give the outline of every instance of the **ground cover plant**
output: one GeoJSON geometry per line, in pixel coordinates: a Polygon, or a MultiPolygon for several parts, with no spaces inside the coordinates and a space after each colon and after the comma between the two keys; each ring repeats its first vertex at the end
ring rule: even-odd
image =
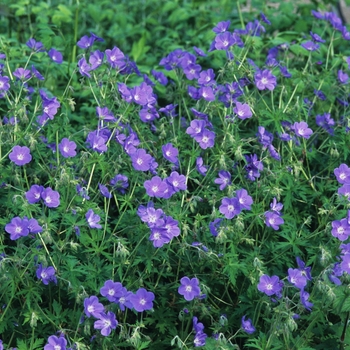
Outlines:
{"type": "Polygon", "coordinates": [[[1,349],[191,349],[198,347],[209,349],[345,349],[350,343],[347,327],[349,318],[350,228],[349,106],[350,32],[334,12],[312,11],[311,31],[274,31],[274,15],[259,14],[255,20],[245,22],[242,14],[238,26],[224,19],[208,30],[208,45],[166,50],[156,66],[146,72],[116,45],[108,46],[99,32],[84,33],[76,42],[77,65],[73,65],[57,47],[47,46],[33,36],[21,44],[1,36],[0,108],[2,112],[0,128],[0,238],[0,319],[1,349]]]}

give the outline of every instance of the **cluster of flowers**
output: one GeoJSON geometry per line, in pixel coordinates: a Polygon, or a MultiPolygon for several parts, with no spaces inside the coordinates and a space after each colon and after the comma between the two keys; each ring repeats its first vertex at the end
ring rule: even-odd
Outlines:
{"type": "MultiPolygon", "coordinates": [[[[288,271],[288,281],[294,286],[299,289],[301,302],[305,309],[311,311],[312,303],[308,301],[309,293],[305,291],[305,289],[307,282],[312,280],[311,273],[311,267],[306,267],[305,263],[298,257],[296,259],[298,267],[297,269],[289,268],[288,271]]],[[[278,276],[274,276],[262,275],[259,282],[258,287],[257,285],[258,290],[264,293],[269,296],[275,295],[279,300],[282,296],[282,293],[284,285],[283,281],[280,280],[278,276]]]]}
{"type": "MultiPolygon", "coordinates": [[[[108,280],[100,290],[101,295],[107,298],[111,302],[118,304],[121,310],[125,312],[125,308],[134,309],[139,312],[153,309],[153,301],[155,297],[153,293],[141,287],[135,294],[129,291],[119,282],[113,282],[112,280],[108,280]]],[[[118,324],[118,322],[114,313],[110,311],[105,312],[105,308],[99,301],[97,296],[92,296],[84,300],[84,309],[86,316],[90,318],[92,316],[97,319],[94,324],[94,329],[100,329],[103,336],[107,336],[111,333],[112,329],[115,329],[118,324]]]]}
{"type": "Polygon", "coordinates": [[[158,176],[154,176],[152,179],[144,181],[144,186],[146,190],[147,196],[168,199],[174,194],[182,190],[187,190],[186,179],[185,175],[180,175],[177,171],[173,171],[168,178],[162,179],[158,176]]]}
{"type": "Polygon", "coordinates": [[[247,164],[245,165],[245,169],[247,173],[246,176],[250,181],[254,181],[258,178],[260,177],[260,171],[263,171],[264,168],[263,163],[261,160],[259,160],[256,154],[252,154],[254,155],[245,155],[245,157],[247,164]]]}
{"type": "Polygon", "coordinates": [[[42,100],[43,113],[37,117],[37,119],[38,123],[42,126],[46,124],[49,119],[53,120],[55,115],[57,114],[57,111],[60,106],[60,104],[56,97],[49,98],[46,93],[42,90],[40,90],[39,92],[42,100]]]}
{"type": "Polygon", "coordinates": [[[207,124],[205,120],[199,119],[196,119],[192,120],[189,127],[187,128],[186,133],[190,135],[199,145],[202,149],[205,149],[210,148],[214,146],[215,134],[214,132],[209,130],[205,128],[207,124]]]}
{"type": "Polygon", "coordinates": [[[281,211],[283,207],[283,204],[277,201],[274,197],[272,203],[270,203],[270,207],[271,211],[269,211],[265,212],[265,223],[268,227],[272,227],[274,230],[278,230],[280,225],[284,223],[284,221],[282,217],[281,216],[281,211]]]}
{"type": "Polygon", "coordinates": [[[43,186],[39,185],[32,185],[30,189],[25,193],[26,198],[28,201],[28,203],[33,204],[39,202],[41,198],[42,199],[45,205],[50,208],[55,208],[59,206],[60,204],[60,199],[59,201],[60,196],[59,192],[52,190],[51,187],[44,188],[43,186]]]}
{"type": "Polygon", "coordinates": [[[171,216],[166,216],[162,209],[155,209],[153,202],[149,202],[146,206],[140,205],[137,211],[137,213],[141,220],[147,224],[151,231],[151,234],[149,240],[153,242],[153,246],[157,248],[161,247],[165,244],[169,243],[173,237],[177,237],[180,233],[180,229],[178,226],[178,221],[173,219],[171,216]]]}
{"type": "Polygon", "coordinates": [[[23,218],[17,217],[12,218],[11,222],[6,225],[5,226],[5,231],[10,234],[10,239],[12,240],[16,240],[20,238],[26,236],[30,233],[35,234],[41,232],[43,230],[36,219],[33,218],[29,219],[25,215],[23,218]]]}
{"type": "Polygon", "coordinates": [[[248,195],[248,192],[244,189],[240,189],[236,191],[236,197],[230,198],[226,197],[222,199],[221,206],[220,204],[219,211],[223,214],[224,214],[227,219],[231,219],[235,216],[240,214],[242,210],[251,210],[251,205],[253,202],[252,197],[248,195]]]}
{"type": "Polygon", "coordinates": [[[339,167],[334,169],[334,173],[338,182],[342,185],[338,190],[338,194],[342,195],[346,197],[350,200],[350,168],[345,164],[341,164],[339,167]]]}

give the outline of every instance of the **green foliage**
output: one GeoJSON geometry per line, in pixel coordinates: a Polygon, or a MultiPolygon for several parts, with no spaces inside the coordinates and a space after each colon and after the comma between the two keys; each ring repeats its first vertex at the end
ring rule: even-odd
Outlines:
{"type": "Polygon", "coordinates": [[[10,89],[0,85],[0,228],[0,293],[2,304],[0,315],[0,332],[5,349],[42,349],[51,335],[64,336],[69,348],[90,349],[195,349],[195,338],[207,333],[204,349],[345,349],[350,337],[347,327],[350,310],[349,279],[340,240],[335,237],[333,222],[348,220],[349,199],[336,193],[340,187],[333,169],[350,162],[348,106],[349,85],[339,83],[338,70],[348,71],[349,48],[341,33],[326,21],[315,20],[310,13],[312,6],[293,2],[278,2],[278,10],[270,2],[252,1],[253,11],[246,7],[246,1],[154,1],[124,0],[114,4],[106,0],[95,2],[84,0],[64,4],[60,1],[6,0],[0,6],[0,53],[4,53],[0,78],[8,77],[10,89]],[[179,48],[193,55],[193,45],[201,49],[208,55],[195,57],[203,72],[211,68],[215,74],[215,99],[191,98],[187,87],[199,88],[197,77],[189,79],[183,55],[173,70],[166,69],[158,63],[171,52],[179,48]],[[101,289],[107,281],[119,282],[132,293],[144,288],[155,296],[152,306],[141,313],[129,305],[126,309],[102,295],[101,289]],[[224,50],[208,50],[216,35],[212,30],[218,21],[230,20],[230,31],[263,24],[266,30],[240,34],[243,44],[230,47],[231,59],[224,50]],[[102,65],[90,71],[91,78],[78,71],[77,62],[84,58],[89,62],[90,54],[97,49],[103,52],[116,46],[129,58],[127,69],[111,68],[105,57],[102,65]],[[84,300],[96,295],[107,311],[114,313],[119,324],[107,337],[95,327],[96,317],[85,317],[84,300]],[[144,183],[157,175],[171,188],[169,177],[175,171],[184,176],[186,189],[175,192],[168,199],[149,196],[144,183]],[[228,217],[222,207],[224,198],[234,198],[240,189],[245,189],[253,201],[250,209],[242,207],[239,214],[228,217]],[[194,119],[205,119],[206,129],[215,132],[215,145],[204,147],[186,131],[194,119]],[[305,287],[308,297],[291,280],[287,269],[306,270],[296,264],[297,256],[313,269],[305,287]],[[35,219],[42,229],[12,238],[9,225],[14,218],[35,219]],[[37,202],[29,201],[28,192],[34,184],[59,192],[59,206],[50,206],[42,192],[37,202]],[[134,170],[133,149],[142,148],[157,162],[157,168],[145,171],[134,170]],[[198,278],[201,294],[187,301],[179,292],[180,278],[198,278]],[[159,233],[166,241],[157,246],[153,223],[142,214],[147,205],[163,211],[159,233]],[[282,292],[269,296],[257,288],[262,275],[279,276],[282,292]],[[277,79],[274,89],[259,89],[256,85],[257,70],[269,69],[277,79]],[[24,165],[16,165],[9,157],[15,145],[29,147],[32,160],[24,165]],[[327,41],[316,51],[309,51],[302,47],[311,30],[327,41]],[[121,92],[121,83],[132,89],[142,86],[141,98],[147,94],[147,104],[138,103],[133,89],[133,100],[128,102],[121,92]],[[91,32],[104,39],[86,50],[76,47],[77,40],[91,32]],[[23,80],[16,78],[16,68],[32,69],[32,64],[46,78],[43,82],[31,74],[23,80]],[[179,163],[175,164],[164,157],[162,147],[169,142],[179,150],[179,163]],[[76,142],[77,155],[66,157],[60,146],[64,137],[76,142]],[[261,126],[275,137],[269,141],[280,159],[256,136],[261,126]],[[159,115],[151,122],[141,122],[139,115],[141,108],[155,109],[159,115]],[[54,268],[56,280],[45,281],[45,275],[37,276],[39,266],[54,268]],[[63,53],[63,64],[56,64],[44,52],[53,48],[63,53]],[[96,107],[107,107],[115,118],[112,122],[98,118],[96,107]],[[168,237],[163,226],[171,216],[180,232],[168,237]],[[313,131],[309,138],[298,135],[295,128],[303,120],[313,131]],[[45,51],[35,52],[25,44],[32,37],[43,43],[45,51]],[[253,116],[245,119],[237,112],[238,102],[248,105],[253,116]],[[317,121],[316,117],[328,113],[332,117],[331,131],[317,121]],[[170,82],[163,85],[149,73],[153,69],[163,72],[170,82]],[[127,189],[111,183],[117,174],[128,176],[127,189]],[[229,171],[231,180],[219,190],[219,171],[229,171]],[[284,223],[274,227],[266,213],[278,212],[284,223]],[[267,62],[267,55],[277,46],[278,66],[267,62]],[[252,22],[261,10],[272,23],[252,22]],[[160,108],[175,104],[176,116],[170,116],[160,108]],[[256,330],[249,333],[241,318],[250,319],[256,330]],[[88,215],[91,209],[99,218],[95,227],[88,215]],[[206,169],[205,175],[196,167],[200,157],[206,169]],[[271,209],[273,199],[283,204],[283,209],[271,209]],[[99,184],[107,186],[111,196],[103,195],[99,184]],[[144,73],[153,82],[145,88],[144,73]],[[286,77],[280,66],[286,67],[292,76],[286,77]],[[106,150],[99,150],[98,141],[106,145],[106,150]],[[314,94],[321,89],[326,99],[314,94]],[[248,158],[256,154],[254,165],[248,158]],[[193,317],[200,323],[195,327],[193,317]]]}

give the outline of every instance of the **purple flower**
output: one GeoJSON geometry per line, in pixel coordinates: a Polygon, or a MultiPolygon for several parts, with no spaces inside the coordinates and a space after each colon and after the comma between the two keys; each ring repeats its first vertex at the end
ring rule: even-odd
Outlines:
{"type": "Polygon", "coordinates": [[[5,91],[9,90],[10,86],[9,81],[9,77],[5,76],[1,76],[0,74],[0,91],[5,91]]]}
{"type": "Polygon", "coordinates": [[[153,301],[155,297],[153,293],[149,292],[145,289],[144,288],[140,288],[135,294],[130,296],[129,300],[130,300],[132,304],[134,309],[139,312],[142,312],[147,310],[151,310],[153,307],[153,301]]]}
{"type": "Polygon", "coordinates": [[[39,80],[43,80],[45,79],[41,74],[35,67],[36,66],[32,65],[32,74],[39,80]]]}
{"type": "Polygon", "coordinates": [[[179,173],[175,171],[176,172],[172,172],[171,174],[166,180],[167,183],[173,187],[174,192],[178,192],[181,190],[186,190],[187,188],[186,181],[186,177],[183,175],[179,175],[179,173]]]}
{"type": "Polygon", "coordinates": [[[230,46],[231,46],[236,43],[231,33],[226,31],[222,33],[219,33],[215,38],[215,48],[218,50],[228,50],[230,46]]]}
{"type": "Polygon", "coordinates": [[[310,311],[311,311],[311,309],[313,305],[314,304],[308,301],[309,295],[310,294],[302,289],[300,292],[300,296],[301,302],[305,308],[306,309],[310,311]]]}
{"type": "Polygon", "coordinates": [[[90,318],[92,316],[96,318],[99,318],[101,313],[105,312],[104,311],[104,306],[100,303],[99,302],[97,296],[92,296],[88,298],[85,298],[84,301],[84,311],[86,315],[86,316],[90,318]]]}
{"type": "Polygon", "coordinates": [[[265,222],[266,226],[271,227],[275,230],[279,230],[279,225],[283,224],[284,222],[284,221],[278,214],[269,211],[265,213],[265,222]]]}
{"type": "Polygon", "coordinates": [[[316,42],[310,41],[308,41],[301,44],[301,46],[305,49],[309,51],[315,51],[319,49],[320,45],[315,43],[316,42]]]}
{"type": "Polygon", "coordinates": [[[218,23],[212,30],[217,34],[222,33],[227,31],[230,25],[230,21],[222,21],[218,23]]]}
{"type": "Polygon", "coordinates": [[[276,79],[276,78],[268,69],[262,71],[260,70],[256,73],[254,77],[256,86],[259,90],[263,90],[267,89],[273,91],[277,84],[276,79]]]}
{"type": "Polygon", "coordinates": [[[190,127],[187,128],[186,133],[190,135],[192,137],[200,136],[205,129],[206,124],[204,120],[196,119],[194,120],[192,120],[190,124],[190,127]]]}
{"type": "Polygon", "coordinates": [[[122,289],[123,287],[121,283],[119,282],[114,282],[111,280],[109,280],[105,282],[103,287],[100,290],[100,294],[105,297],[111,302],[116,302],[117,299],[122,296],[122,289]]]}
{"type": "Polygon", "coordinates": [[[59,192],[52,190],[51,187],[50,187],[43,189],[41,193],[41,197],[47,207],[52,208],[58,207],[60,204],[60,199],[59,201],[60,196],[59,192]]]}
{"type": "Polygon", "coordinates": [[[161,226],[152,226],[151,229],[151,234],[149,238],[149,240],[153,242],[153,246],[156,248],[160,248],[161,247],[165,244],[169,243],[172,237],[169,236],[167,230],[163,225],[161,226]]]}
{"type": "Polygon", "coordinates": [[[251,210],[251,204],[253,204],[253,202],[252,197],[248,195],[248,192],[244,189],[240,189],[236,191],[236,196],[237,198],[241,209],[251,210]]]}
{"type": "Polygon", "coordinates": [[[121,296],[114,302],[118,304],[119,304],[120,309],[123,311],[125,311],[125,307],[132,309],[133,307],[132,302],[131,304],[130,298],[133,294],[132,292],[126,291],[128,290],[124,287],[120,290],[121,296]]]}
{"type": "Polygon", "coordinates": [[[341,184],[350,184],[350,169],[347,165],[343,163],[339,167],[334,169],[334,173],[336,177],[338,182],[341,184]]]}
{"type": "Polygon", "coordinates": [[[28,203],[33,204],[39,202],[41,198],[41,194],[44,189],[44,187],[39,185],[32,185],[30,189],[25,194],[26,198],[28,201],[28,203]]]}
{"type": "Polygon", "coordinates": [[[82,36],[77,43],[77,46],[83,49],[86,49],[92,46],[95,40],[95,38],[94,37],[90,37],[86,35],[82,36]]]}
{"type": "Polygon", "coordinates": [[[215,237],[219,236],[218,235],[218,230],[220,227],[220,225],[223,219],[222,218],[218,218],[213,221],[209,223],[209,227],[211,234],[215,237]]]}
{"type": "Polygon", "coordinates": [[[180,229],[178,226],[178,221],[173,219],[171,216],[166,216],[165,219],[163,227],[166,229],[167,236],[171,239],[174,237],[178,236],[180,233],[180,229]]]}
{"type": "Polygon", "coordinates": [[[201,86],[198,91],[199,97],[201,97],[207,101],[214,101],[215,99],[214,92],[212,88],[213,87],[207,86],[201,86]]]}
{"type": "Polygon", "coordinates": [[[89,78],[91,78],[91,76],[89,72],[92,70],[91,66],[88,64],[84,56],[78,61],[78,65],[80,74],[89,78]]]}
{"type": "Polygon", "coordinates": [[[77,146],[75,142],[73,141],[71,141],[67,138],[63,138],[60,143],[59,145],[59,149],[62,156],[65,158],[73,157],[77,154],[75,149],[76,149],[77,146]]]}
{"type": "Polygon", "coordinates": [[[349,78],[348,74],[344,73],[342,70],[338,70],[338,79],[340,83],[345,84],[347,83],[349,78]]]}
{"type": "Polygon", "coordinates": [[[223,190],[230,184],[231,184],[231,175],[228,171],[222,170],[218,172],[219,178],[216,178],[214,181],[215,184],[219,184],[220,185],[219,189],[222,191],[223,190]]]}
{"type": "Polygon", "coordinates": [[[163,181],[160,177],[156,176],[153,176],[151,180],[147,180],[144,182],[144,186],[146,190],[146,192],[150,197],[154,197],[163,198],[166,191],[168,187],[166,182],[163,181]]]}
{"type": "Polygon", "coordinates": [[[119,174],[114,177],[114,178],[110,180],[110,184],[112,185],[114,189],[118,191],[119,193],[124,194],[126,193],[126,189],[129,187],[128,180],[127,176],[120,174],[119,174]]]}
{"type": "Polygon", "coordinates": [[[325,113],[322,115],[316,115],[316,124],[321,127],[325,129],[330,135],[334,135],[334,127],[335,123],[334,119],[330,117],[330,113],[325,113]]]}
{"type": "Polygon", "coordinates": [[[272,202],[270,204],[270,208],[275,214],[280,215],[282,214],[280,212],[283,208],[283,204],[279,202],[278,203],[275,197],[274,197],[272,202]]]}
{"type": "Polygon", "coordinates": [[[314,42],[316,42],[325,43],[326,41],[322,39],[319,35],[310,31],[310,34],[314,42]]]}
{"type": "Polygon", "coordinates": [[[27,46],[34,51],[37,52],[43,51],[43,43],[39,42],[39,41],[37,42],[34,38],[30,38],[26,43],[27,46]]]}
{"type": "Polygon", "coordinates": [[[32,157],[30,153],[30,149],[28,147],[24,146],[22,147],[17,145],[13,147],[12,151],[9,155],[10,160],[16,164],[16,165],[20,166],[24,165],[28,163],[32,160],[32,157]]]}
{"type": "Polygon", "coordinates": [[[33,218],[29,219],[29,221],[27,217],[24,217],[24,219],[28,220],[28,222],[28,226],[29,232],[34,234],[37,233],[42,232],[43,229],[42,228],[39,224],[37,220],[33,218]]]}
{"type": "Polygon", "coordinates": [[[116,328],[118,324],[118,322],[114,313],[108,310],[107,314],[101,312],[99,316],[99,320],[95,321],[94,324],[94,328],[96,329],[100,329],[103,336],[109,336],[112,330],[116,328]]]}
{"type": "Polygon", "coordinates": [[[111,111],[106,107],[96,107],[96,113],[99,119],[99,120],[109,122],[115,122],[116,120],[116,119],[111,111]]]}
{"type": "Polygon", "coordinates": [[[181,285],[178,289],[178,294],[183,295],[186,300],[189,301],[193,300],[194,298],[199,296],[200,294],[199,280],[197,278],[193,278],[190,280],[187,276],[180,278],[181,285]]]}
{"type": "Polygon", "coordinates": [[[213,69],[207,69],[209,70],[203,71],[199,74],[198,83],[199,85],[208,86],[206,85],[211,85],[215,83],[215,75],[213,69]]]}
{"type": "Polygon", "coordinates": [[[302,137],[306,139],[310,138],[310,137],[313,133],[313,131],[309,128],[307,123],[302,121],[303,122],[295,122],[293,126],[295,133],[297,136],[302,137]]]}
{"type": "Polygon", "coordinates": [[[306,267],[305,262],[300,259],[301,258],[297,256],[296,259],[299,271],[301,271],[302,275],[306,277],[306,279],[311,281],[312,280],[311,273],[311,267],[306,267]]]}
{"type": "Polygon", "coordinates": [[[273,135],[269,132],[262,126],[258,126],[258,131],[256,135],[258,138],[259,143],[261,143],[263,147],[267,147],[272,144],[273,139],[273,135]]]}
{"type": "Polygon", "coordinates": [[[224,214],[227,219],[231,219],[235,216],[240,214],[241,210],[241,207],[238,199],[234,197],[235,198],[230,198],[226,197],[222,199],[221,206],[219,207],[219,211],[223,214],[224,214]]]}
{"type": "Polygon", "coordinates": [[[164,74],[164,73],[153,70],[151,70],[151,73],[156,80],[161,84],[165,86],[168,84],[168,79],[164,74]]]}
{"type": "Polygon", "coordinates": [[[178,163],[178,156],[179,152],[177,148],[173,147],[174,146],[170,143],[167,144],[162,146],[162,151],[164,158],[173,163],[176,164],[178,163]]]}
{"type": "Polygon", "coordinates": [[[243,120],[252,117],[252,113],[250,108],[248,104],[243,104],[237,101],[236,103],[236,107],[234,108],[233,112],[237,114],[239,118],[243,120]]]}
{"type": "Polygon", "coordinates": [[[203,149],[212,148],[214,145],[215,133],[211,131],[205,129],[201,134],[194,137],[194,139],[198,142],[200,147],[203,149]]]}
{"type": "Polygon", "coordinates": [[[196,168],[199,173],[204,176],[205,176],[208,169],[208,167],[204,165],[203,164],[203,158],[201,157],[197,157],[196,162],[196,168]]]}
{"type": "Polygon", "coordinates": [[[85,216],[89,226],[91,228],[101,229],[103,227],[98,223],[100,220],[100,216],[94,213],[95,212],[91,209],[89,209],[85,216]]]}
{"type": "Polygon", "coordinates": [[[337,220],[336,220],[332,222],[332,230],[331,232],[333,236],[337,238],[341,241],[344,241],[349,237],[350,233],[350,225],[348,224],[348,220],[344,218],[345,219],[337,220]]]}
{"type": "Polygon", "coordinates": [[[49,56],[52,60],[53,61],[59,64],[61,64],[63,62],[63,58],[62,54],[58,51],[52,48],[52,49],[49,50],[48,53],[49,56]]]}
{"type": "Polygon", "coordinates": [[[107,141],[104,137],[100,136],[99,136],[93,131],[88,134],[86,142],[89,143],[90,147],[94,150],[100,153],[102,153],[107,151],[107,147],[106,143],[107,141]]]}
{"type": "Polygon", "coordinates": [[[342,272],[348,272],[346,273],[350,274],[350,254],[346,254],[342,256],[342,261],[340,265],[342,272]]]}
{"type": "Polygon", "coordinates": [[[343,275],[343,271],[340,263],[335,263],[331,272],[329,273],[328,277],[331,282],[337,285],[341,285],[342,283],[338,277],[342,276],[343,275]]]}
{"type": "Polygon", "coordinates": [[[29,223],[27,219],[22,219],[19,217],[14,217],[16,218],[12,218],[11,222],[5,226],[5,231],[10,234],[10,239],[12,240],[16,240],[20,238],[21,237],[26,236],[30,233],[28,225],[29,223]]]}
{"type": "Polygon", "coordinates": [[[142,149],[137,149],[137,151],[131,155],[132,164],[135,170],[143,171],[147,171],[150,170],[152,158],[152,156],[148,154],[147,153],[144,149],[140,148],[142,149]]]}
{"type": "Polygon", "coordinates": [[[47,343],[44,347],[44,350],[66,350],[67,340],[62,336],[58,337],[54,335],[53,335],[48,338],[48,345],[47,343]]]}
{"type": "Polygon", "coordinates": [[[195,334],[194,343],[195,347],[200,347],[205,345],[206,343],[207,334],[202,332],[199,332],[195,334]]]}
{"type": "Polygon", "coordinates": [[[104,53],[98,50],[95,51],[91,53],[89,58],[89,62],[91,66],[91,70],[95,70],[96,69],[100,66],[102,65],[104,57],[104,53]]]}
{"type": "Polygon", "coordinates": [[[347,197],[348,200],[350,200],[350,184],[345,184],[338,189],[338,194],[342,195],[346,197],[347,197]]]}
{"type": "Polygon", "coordinates": [[[111,50],[107,49],[105,52],[107,60],[107,61],[111,66],[112,68],[116,68],[123,69],[125,66],[125,56],[124,54],[119,48],[115,47],[111,50]]]}
{"type": "Polygon", "coordinates": [[[108,198],[112,198],[112,194],[111,194],[106,186],[99,183],[98,184],[100,192],[104,197],[108,198]]]}
{"type": "Polygon", "coordinates": [[[283,66],[279,66],[280,71],[282,75],[286,78],[291,78],[292,76],[292,74],[288,71],[287,67],[283,66]]]}
{"type": "Polygon", "coordinates": [[[246,315],[244,315],[241,320],[241,326],[244,331],[249,334],[253,334],[256,330],[252,323],[252,321],[251,319],[247,319],[246,321],[246,315]]]}
{"type": "Polygon", "coordinates": [[[166,116],[170,117],[174,118],[173,117],[177,116],[176,110],[177,104],[175,105],[171,104],[164,107],[165,108],[161,108],[158,110],[166,115],[166,116]]]}
{"type": "Polygon", "coordinates": [[[276,295],[280,293],[282,288],[278,276],[274,276],[270,277],[267,275],[262,275],[259,282],[258,287],[257,285],[258,290],[264,293],[269,296],[276,294],[276,295]]]}
{"type": "Polygon", "coordinates": [[[289,268],[288,271],[288,278],[289,282],[296,286],[296,287],[303,290],[307,283],[307,279],[306,278],[299,269],[295,269],[289,268]]]}
{"type": "Polygon", "coordinates": [[[17,68],[13,73],[14,76],[20,80],[26,80],[30,79],[31,75],[31,71],[23,68],[17,68]]]}
{"type": "Polygon", "coordinates": [[[42,280],[42,282],[46,285],[48,285],[51,281],[57,284],[57,280],[55,275],[55,271],[54,267],[51,266],[47,267],[42,267],[42,264],[39,264],[38,268],[36,271],[36,275],[38,279],[42,280]]]}

